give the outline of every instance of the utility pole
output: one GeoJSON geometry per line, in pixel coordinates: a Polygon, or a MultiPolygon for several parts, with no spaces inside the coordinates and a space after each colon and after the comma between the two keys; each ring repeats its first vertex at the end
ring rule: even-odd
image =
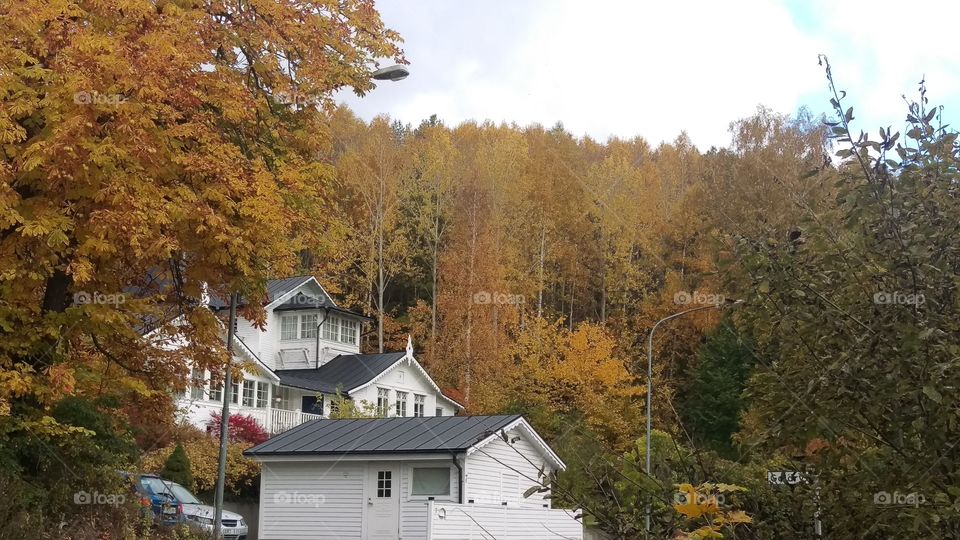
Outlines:
{"type": "Polygon", "coordinates": [[[232,349],[234,338],[234,329],[236,325],[236,311],[239,298],[238,293],[232,293],[230,303],[227,343],[228,362],[225,372],[223,385],[224,391],[220,393],[223,397],[223,404],[221,417],[217,482],[215,488],[215,511],[213,527],[213,538],[221,538],[221,520],[223,508],[227,447],[228,443],[229,407],[230,402],[233,398],[232,393],[232,377],[231,373],[232,363],[232,349]]]}

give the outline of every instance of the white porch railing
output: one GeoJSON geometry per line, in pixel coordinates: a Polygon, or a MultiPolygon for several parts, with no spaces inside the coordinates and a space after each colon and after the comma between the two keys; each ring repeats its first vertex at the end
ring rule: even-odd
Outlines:
{"type": "Polygon", "coordinates": [[[296,410],[274,409],[250,409],[242,408],[234,411],[234,414],[252,416],[271,436],[284,432],[308,421],[322,418],[321,415],[306,413],[296,410]]]}
{"type": "Polygon", "coordinates": [[[311,420],[322,419],[321,415],[306,413],[296,410],[294,411],[282,409],[271,409],[270,421],[267,427],[267,431],[273,435],[278,434],[311,420]]]}
{"type": "Polygon", "coordinates": [[[494,538],[498,540],[531,540],[554,539],[583,540],[583,527],[581,522],[575,518],[575,511],[568,510],[530,507],[443,503],[431,501],[428,504],[428,526],[426,540],[477,540],[494,538]]]}

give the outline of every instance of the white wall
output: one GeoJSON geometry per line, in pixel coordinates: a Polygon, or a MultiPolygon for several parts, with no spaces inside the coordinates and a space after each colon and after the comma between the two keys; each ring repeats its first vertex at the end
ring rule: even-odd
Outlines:
{"type": "Polygon", "coordinates": [[[275,462],[262,464],[261,481],[259,539],[266,540],[335,540],[361,539],[364,507],[365,463],[358,461],[347,461],[333,464],[313,461],[309,462],[275,462]]]}
{"type": "MultiPolygon", "coordinates": [[[[263,540],[340,539],[361,539],[367,495],[363,487],[368,486],[366,461],[297,461],[293,462],[266,462],[262,464],[260,503],[260,521],[259,538],[263,540]]],[[[413,469],[419,467],[435,467],[448,468],[450,472],[450,495],[434,497],[437,502],[454,504],[458,499],[458,470],[450,460],[397,461],[400,476],[399,491],[399,522],[401,537],[407,539],[426,539],[428,519],[428,497],[411,495],[413,469]]]]}
{"type": "MultiPolygon", "coordinates": [[[[466,461],[465,502],[473,500],[475,504],[485,504],[500,505],[505,502],[512,507],[540,508],[545,504],[549,507],[551,499],[543,499],[548,493],[533,494],[528,498],[523,498],[523,492],[537,484],[539,469],[544,463],[544,459],[527,434],[520,430],[514,429],[507,432],[508,438],[520,437],[518,441],[512,444],[513,449],[499,437],[468,456],[466,461]]],[[[553,468],[546,464],[545,473],[549,473],[553,468]]]]}
{"type": "MultiPolygon", "coordinates": [[[[419,368],[407,361],[382,374],[382,377],[365,388],[349,395],[358,405],[364,400],[376,407],[379,387],[389,389],[389,406],[388,417],[396,416],[397,391],[407,392],[407,404],[406,417],[413,417],[414,394],[420,394],[425,396],[424,416],[435,416],[438,401],[436,392],[430,382],[422,374],[419,368]]],[[[446,408],[444,416],[453,416],[452,407],[442,400],[440,405],[446,408]]]]}

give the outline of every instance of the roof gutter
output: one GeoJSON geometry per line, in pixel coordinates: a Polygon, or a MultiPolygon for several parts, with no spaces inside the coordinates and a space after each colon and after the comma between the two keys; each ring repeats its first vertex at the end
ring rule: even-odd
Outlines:
{"type": "MultiPolygon", "coordinates": [[[[454,465],[458,470],[458,503],[462,505],[464,502],[464,488],[463,490],[465,480],[464,475],[464,470],[463,466],[459,463],[457,454],[452,452],[452,460],[454,465]]],[[[465,455],[465,453],[461,455],[465,455]]]]}
{"type": "Polygon", "coordinates": [[[319,365],[320,349],[320,340],[321,328],[326,321],[329,317],[330,307],[324,309],[324,317],[319,323],[316,328],[315,345],[315,369],[317,369],[321,366],[319,365]]]}

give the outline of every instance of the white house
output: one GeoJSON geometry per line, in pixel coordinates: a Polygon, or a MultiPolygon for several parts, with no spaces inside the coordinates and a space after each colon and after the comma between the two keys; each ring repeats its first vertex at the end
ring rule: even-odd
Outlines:
{"type": "Polygon", "coordinates": [[[469,416],[312,421],[290,430],[244,452],[262,464],[258,538],[262,540],[334,539],[379,540],[446,540],[495,539],[499,540],[582,539],[582,526],[572,511],[552,509],[548,489],[537,489],[545,475],[564,468],[564,463],[521,416],[469,416]]]}
{"type": "MultiPolygon", "coordinates": [[[[328,417],[337,392],[358,404],[367,403],[379,410],[381,415],[410,417],[455,415],[463,407],[446,396],[414,358],[412,344],[408,342],[407,351],[378,354],[360,354],[359,345],[362,325],[370,318],[339,308],[313,276],[300,276],[269,281],[267,285],[266,324],[263,330],[238,315],[235,331],[234,362],[248,366],[241,381],[234,381],[227,398],[231,400],[231,414],[249,415],[255,418],[272,434],[280,433],[309,420],[328,417]]],[[[224,393],[220,387],[211,383],[211,373],[193,370],[191,388],[178,399],[178,406],[184,417],[199,427],[208,429],[212,413],[221,411],[224,393]]],[[[228,306],[218,299],[211,299],[210,308],[216,311],[226,310],[228,306]]]]}

